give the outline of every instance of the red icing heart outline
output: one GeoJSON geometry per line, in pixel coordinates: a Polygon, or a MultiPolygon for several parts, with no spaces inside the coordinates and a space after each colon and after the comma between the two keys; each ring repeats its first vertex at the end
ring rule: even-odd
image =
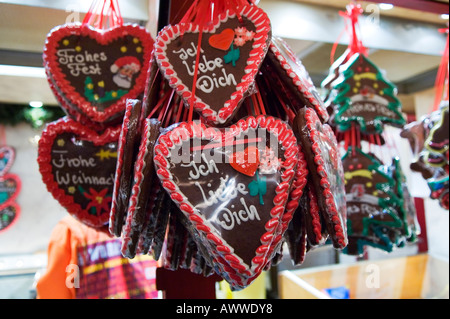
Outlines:
{"type": "Polygon", "coordinates": [[[250,116],[229,127],[227,131],[232,137],[251,128],[255,129],[259,127],[267,129],[267,131],[277,135],[284,148],[285,160],[283,166],[284,170],[279,184],[276,188],[276,195],[273,200],[274,206],[270,213],[272,219],[266,222],[265,227],[267,232],[261,235],[260,239],[261,245],[256,249],[251,266],[245,265],[241,258],[233,253],[233,249],[218,235],[214,228],[184,195],[174,181],[174,177],[170,169],[170,150],[177,144],[184,140],[186,141],[193,138],[199,138],[222,143],[222,135],[217,133],[219,129],[194,122],[183,123],[171,130],[160,135],[154,151],[155,155],[154,161],[158,176],[163,186],[187,218],[191,221],[195,231],[204,241],[210,247],[209,252],[213,254],[215,261],[220,264],[227,276],[239,285],[246,285],[257,277],[268,262],[269,253],[274,238],[278,235],[279,226],[288,200],[288,195],[295,174],[298,161],[298,144],[293,132],[286,123],[270,116],[258,116],[257,118],[250,116]]]}
{"type": "Polygon", "coordinates": [[[14,182],[15,184],[15,190],[13,194],[4,202],[0,204],[0,209],[2,209],[6,207],[7,206],[11,206],[11,204],[15,201],[19,194],[21,190],[21,181],[18,175],[8,173],[0,177],[0,182],[5,182],[9,180],[14,182]]]}
{"type": "MultiPolygon", "coordinates": [[[[223,107],[217,112],[196,96],[193,97],[194,101],[194,109],[198,112],[209,122],[214,125],[225,124],[237,110],[247,93],[251,88],[260,66],[268,50],[268,41],[270,38],[270,21],[266,13],[255,5],[244,6],[239,14],[244,17],[252,21],[257,28],[252,50],[249,55],[244,75],[237,85],[236,90],[225,103],[223,107]]],[[[188,32],[193,33],[199,33],[199,26],[191,23],[185,23],[167,27],[160,31],[155,44],[155,55],[157,63],[165,76],[168,80],[170,86],[175,89],[180,96],[189,104],[192,98],[192,88],[185,85],[177,75],[165,52],[167,48],[167,44],[184,34],[188,32]]],[[[203,31],[204,34],[214,32],[227,18],[236,16],[226,13],[215,18],[208,29],[203,31]]]]}
{"type": "Polygon", "coordinates": [[[44,65],[48,68],[52,78],[47,78],[55,95],[62,97],[58,99],[62,104],[63,107],[73,114],[75,107],[88,118],[93,121],[102,123],[107,121],[116,115],[120,115],[124,111],[127,99],[134,99],[144,92],[147,78],[147,71],[149,70],[154,41],[152,39],[150,35],[142,26],[127,24],[106,30],[98,30],[87,24],[74,23],[60,26],[53,29],[48,36],[45,44],[43,57],[44,61],[44,65]],[[142,67],[139,74],[136,78],[134,87],[130,89],[128,93],[123,96],[114,103],[102,111],[100,111],[76,91],[60,68],[57,57],[57,46],[59,41],[65,37],[71,35],[75,35],[92,38],[101,46],[106,46],[111,42],[125,36],[131,35],[139,39],[142,45],[143,51],[143,56],[142,67]]]}
{"type": "Polygon", "coordinates": [[[6,156],[9,155],[9,156],[6,162],[0,171],[0,176],[2,176],[9,172],[9,170],[13,164],[14,162],[15,156],[15,152],[13,148],[9,146],[5,145],[0,147],[0,159],[2,159],[6,156]]]}
{"type": "Polygon", "coordinates": [[[227,51],[230,47],[233,42],[235,34],[234,30],[230,29],[224,29],[220,34],[212,35],[209,39],[209,43],[211,46],[220,50],[227,51]]]}
{"type": "Polygon", "coordinates": [[[72,215],[81,221],[90,226],[98,228],[103,226],[109,222],[109,213],[105,213],[101,214],[101,218],[95,217],[86,210],[82,208],[80,204],[76,203],[73,196],[67,195],[64,190],[60,188],[58,184],[55,180],[52,171],[51,154],[54,141],[60,134],[67,133],[71,133],[79,137],[80,139],[89,141],[98,146],[110,143],[117,143],[119,139],[121,128],[120,126],[107,128],[104,132],[100,134],[90,129],[71,119],[66,117],[48,124],[43,132],[39,141],[38,150],[38,158],[39,170],[48,190],[57,201],[72,215]]]}
{"type": "Polygon", "coordinates": [[[237,171],[243,174],[250,176],[254,176],[259,166],[259,150],[255,147],[248,147],[242,152],[237,152],[230,155],[229,161],[230,165],[237,171]],[[254,155],[249,154],[253,150],[254,155]],[[255,159],[254,163],[252,159],[255,159]],[[251,160],[249,163],[249,159],[251,160]]]}

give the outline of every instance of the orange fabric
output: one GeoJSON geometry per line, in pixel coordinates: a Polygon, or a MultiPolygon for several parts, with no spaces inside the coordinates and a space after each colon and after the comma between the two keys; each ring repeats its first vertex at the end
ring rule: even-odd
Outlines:
{"type": "MultiPolygon", "coordinates": [[[[93,280],[83,267],[82,260],[86,258],[88,250],[97,244],[108,243],[113,243],[117,249],[117,240],[106,231],[98,231],[79,222],[69,215],[59,222],[52,232],[48,247],[48,259],[47,270],[39,280],[36,287],[38,299],[72,299],[77,298],[77,293],[85,295],[87,290],[92,289],[88,286],[93,280]],[[79,266],[81,281],[80,285],[86,285],[80,289],[73,287],[73,282],[74,275],[73,268],[68,268],[69,264],[79,266]]],[[[97,265],[95,260],[88,260],[92,265],[105,269],[108,262],[120,260],[120,264],[126,264],[128,273],[130,273],[130,268],[136,267],[136,272],[143,273],[142,265],[139,264],[141,260],[145,260],[147,268],[150,259],[149,256],[138,256],[134,259],[130,261],[117,254],[111,258],[107,257],[99,260],[97,265]]],[[[153,287],[154,284],[142,279],[140,283],[136,273],[136,277],[131,278],[134,282],[134,288],[136,288],[136,281],[139,289],[143,289],[147,292],[151,291],[156,293],[156,288],[153,287]]],[[[128,298],[127,286],[122,282],[129,279],[121,276],[120,281],[117,281],[117,286],[121,286],[123,290],[119,292],[117,298],[128,298]]],[[[114,287],[115,283],[109,283],[105,282],[103,286],[110,290],[109,286],[114,287]]],[[[114,297],[114,292],[106,291],[106,294],[110,293],[114,297]]],[[[153,264],[156,272],[156,262],[151,261],[153,264]]],[[[109,280],[110,271],[105,274],[109,280]]],[[[114,280],[113,276],[110,280],[114,280]]]]}

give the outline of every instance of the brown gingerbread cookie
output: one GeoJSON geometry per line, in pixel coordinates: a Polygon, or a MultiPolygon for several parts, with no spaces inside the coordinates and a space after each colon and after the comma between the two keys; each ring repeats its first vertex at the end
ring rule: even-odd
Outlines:
{"type": "Polygon", "coordinates": [[[134,179],[128,206],[125,224],[122,233],[122,252],[126,257],[131,258],[135,256],[138,243],[140,237],[147,217],[147,213],[153,213],[147,207],[150,192],[155,183],[159,183],[154,170],[153,159],[153,150],[154,144],[160,132],[161,124],[157,119],[145,119],[139,150],[134,166],[134,179]]]}
{"type": "Polygon", "coordinates": [[[125,115],[123,120],[121,133],[119,139],[119,146],[117,154],[117,164],[116,168],[112,202],[109,225],[110,233],[118,237],[121,235],[126,216],[133,183],[133,167],[140,141],[141,117],[141,109],[142,103],[138,100],[131,100],[127,100],[125,115]]]}
{"type": "Polygon", "coordinates": [[[300,109],[294,121],[293,128],[305,154],[312,180],[312,185],[317,196],[320,210],[323,214],[327,229],[335,248],[342,249],[347,245],[346,222],[346,209],[345,192],[344,173],[336,139],[331,127],[327,124],[322,124],[314,109],[310,108],[300,109]]]}

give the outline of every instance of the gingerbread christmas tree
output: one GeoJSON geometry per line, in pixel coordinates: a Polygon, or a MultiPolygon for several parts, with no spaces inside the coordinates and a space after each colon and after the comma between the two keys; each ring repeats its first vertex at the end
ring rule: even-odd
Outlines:
{"type": "Polygon", "coordinates": [[[381,71],[366,57],[359,53],[352,56],[346,64],[342,66],[343,74],[341,81],[334,86],[338,92],[333,102],[337,107],[337,113],[334,119],[336,124],[341,131],[346,131],[350,129],[353,123],[357,123],[362,132],[370,134],[381,133],[385,124],[402,127],[405,123],[405,119],[401,113],[401,102],[396,98],[397,90],[395,86],[385,78],[381,71]]]}

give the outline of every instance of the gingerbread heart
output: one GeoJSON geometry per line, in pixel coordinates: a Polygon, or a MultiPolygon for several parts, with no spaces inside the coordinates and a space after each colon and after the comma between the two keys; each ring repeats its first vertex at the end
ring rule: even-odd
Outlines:
{"type": "Polygon", "coordinates": [[[314,108],[317,113],[323,122],[328,121],[329,115],[322,99],[308,73],[302,63],[285,41],[278,37],[273,37],[270,46],[265,63],[271,63],[274,69],[277,73],[283,84],[279,89],[285,92],[287,96],[292,96],[290,100],[298,107],[308,106],[314,108]]]}
{"type": "Polygon", "coordinates": [[[126,99],[131,98],[136,98],[144,92],[148,69],[150,64],[153,41],[149,33],[143,28],[137,25],[124,25],[105,30],[98,30],[86,24],[68,24],[54,28],[48,36],[45,44],[43,57],[45,66],[51,76],[48,80],[52,89],[64,108],[70,113],[81,113],[93,122],[104,123],[120,119],[125,109],[126,99]]]}
{"type": "Polygon", "coordinates": [[[322,124],[314,109],[305,107],[300,110],[294,121],[294,130],[303,147],[306,157],[312,180],[312,185],[317,196],[320,211],[323,217],[335,248],[340,249],[344,248],[347,244],[346,223],[346,210],[345,191],[344,172],[335,135],[331,128],[328,124],[322,124]]]}
{"type": "Polygon", "coordinates": [[[21,182],[18,176],[14,174],[6,174],[0,177],[0,209],[1,209],[13,203],[19,194],[21,189],[21,182]]]}
{"type": "Polygon", "coordinates": [[[72,215],[89,226],[96,227],[101,227],[107,224],[109,219],[117,159],[117,152],[120,127],[110,127],[100,134],[68,118],[63,118],[55,122],[49,123],[43,132],[39,142],[38,155],[39,170],[48,190],[59,203],[72,215]]]}
{"type": "Polygon", "coordinates": [[[0,176],[2,176],[8,172],[14,161],[15,155],[14,149],[12,147],[8,146],[1,146],[0,149],[0,176]]]}
{"type": "Polygon", "coordinates": [[[238,15],[227,12],[217,17],[202,33],[202,41],[198,47],[200,27],[192,23],[180,24],[164,28],[159,34],[155,44],[155,54],[157,63],[170,84],[183,99],[188,108],[193,103],[193,108],[210,123],[215,125],[224,124],[234,115],[252,87],[256,75],[268,49],[271,36],[270,21],[265,12],[255,6],[244,6],[238,15]],[[230,29],[235,34],[230,47],[225,48],[230,33],[230,29]],[[195,95],[193,95],[193,89],[194,78],[196,78],[195,95]],[[200,49],[197,69],[196,67],[197,54],[200,49]],[[223,50],[227,51],[226,55],[223,50]]]}
{"type": "Polygon", "coordinates": [[[7,205],[0,208],[0,232],[2,232],[11,227],[18,219],[20,215],[20,207],[17,203],[13,202],[11,202],[11,203],[7,205]]]}
{"type": "Polygon", "coordinates": [[[298,152],[297,141],[291,129],[284,121],[268,116],[254,117],[250,116],[224,130],[194,122],[183,123],[173,126],[162,132],[155,147],[155,166],[162,185],[187,218],[192,224],[190,231],[194,237],[201,239],[223,274],[225,279],[234,285],[244,284],[254,279],[268,262],[267,258],[273,239],[278,235],[279,225],[285,209],[298,160],[298,152]],[[260,166],[253,177],[233,169],[229,162],[230,155],[249,148],[258,148],[260,166]],[[250,185],[257,185],[257,191],[252,193],[250,185]]]}

